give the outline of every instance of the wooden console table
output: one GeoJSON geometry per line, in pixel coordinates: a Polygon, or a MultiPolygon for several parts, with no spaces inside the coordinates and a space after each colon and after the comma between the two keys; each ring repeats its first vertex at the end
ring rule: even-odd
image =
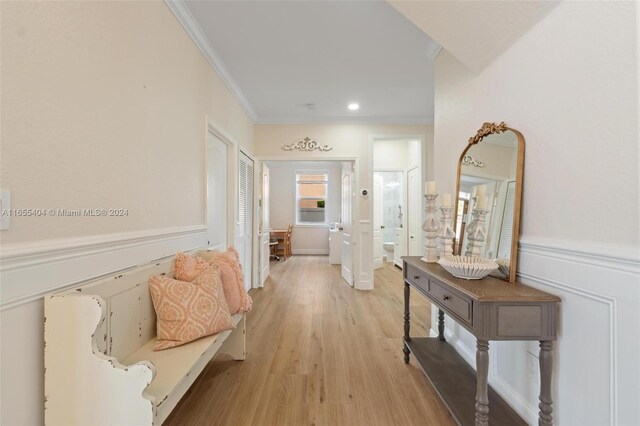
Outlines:
{"type": "Polygon", "coordinates": [[[455,419],[461,425],[488,425],[490,412],[492,425],[527,425],[524,421],[488,384],[489,352],[489,340],[540,340],[540,382],[539,425],[553,425],[551,390],[552,362],[552,341],[557,339],[557,323],[558,297],[519,283],[510,283],[491,277],[480,280],[466,280],[455,278],[437,263],[424,263],[417,257],[403,257],[404,293],[404,361],[408,364],[410,353],[414,356],[455,419]],[[410,336],[410,287],[416,289],[438,307],[438,338],[418,338],[410,336]],[[444,313],[474,335],[477,340],[476,360],[477,374],[444,339],[444,313]]]}

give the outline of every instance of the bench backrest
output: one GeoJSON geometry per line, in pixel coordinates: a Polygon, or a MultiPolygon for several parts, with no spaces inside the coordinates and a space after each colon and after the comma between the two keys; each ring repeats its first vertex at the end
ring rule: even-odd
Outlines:
{"type": "MultiPolygon", "coordinates": [[[[62,294],[80,293],[100,296],[104,300],[103,307],[104,318],[93,337],[100,351],[106,355],[123,360],[149,342],[156,334],[156,317],[149,289],[148,282],[150,275],[164,275],[173,276],[174,264],[174,255],[165,258],[87,283],[77,287],[63,291],[62,294]]],[[[195,255],[201,251],[194,251],[189,253],[195,255]]]]}

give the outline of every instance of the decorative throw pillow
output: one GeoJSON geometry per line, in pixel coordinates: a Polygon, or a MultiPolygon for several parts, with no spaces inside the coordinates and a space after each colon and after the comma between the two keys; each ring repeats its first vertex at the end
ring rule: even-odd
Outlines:
{"type": "Polygon", "coordinates": [[[178,280],[163,276],[150,276],[149,287],[157,317],[157,342],[153,348],[157,351],[182,345],[202,337],[218,333],[233,328],[233,324],[222,286],[219,271],[214,267],[208,267],[191,283],[178,280]]]}
{"type": "Polygon", "coordinates": [[[216,250],[210,250],[208,251],[203,251],[199,252],[197,256],[208,262],[212,259],[212,257],[220,252],[216,250]]]}
{"type": "Polygon", "coordinates": [[[232,315],[239,312],[246,312],[250,310],[252,306],[252,300],[244,288],[244,276],[239,261],[239,254],[232,245],[227,251],[223,252],[214,253],[210,255],[209,264],[218,267],[220,271],[222,283],[229,308],[229,310],[232,315]]]}
{"type": "Polygon", "coordinates": [[[207,262],[199,257],[192,257],[183,253],[177,253],[175,261],[174,276],[176,280],[191,282],[209,266],[207,262]]]}

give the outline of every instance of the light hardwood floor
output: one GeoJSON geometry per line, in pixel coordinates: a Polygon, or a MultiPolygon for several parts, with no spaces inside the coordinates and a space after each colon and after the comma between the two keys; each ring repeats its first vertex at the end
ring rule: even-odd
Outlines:
{"type": "MultiPolygon", "coordinates": [[[[248,358],[244,361],[234,361],[222,356],[211,362],[167,420],[167,425],[454,425],[452,419],[414,360],[406,366],[402,359],[403,309],[403,288],[401,271],[389,264],[375,272],[375,291],[358,291],[351,288],[341,279],[339,266],[329,264],[327,256],[293,256],[285,262],[272,263],[271,274],[263,289],[252,291],[253,309],[248,315],[248,358]]],[[[430,321],[430,306],[423,298],[412,291],[412,335],[426,335],[430,321]]]]}

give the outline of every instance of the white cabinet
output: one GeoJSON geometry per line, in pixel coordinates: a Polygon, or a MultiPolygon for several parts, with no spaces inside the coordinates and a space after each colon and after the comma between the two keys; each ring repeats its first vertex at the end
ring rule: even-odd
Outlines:
{"type": "Polygon", "coordinates": [[[342,248],[342,232],[337,230],[330,230],[329,235],[329,258],[330,264],[341,264],[342,248]]]}
{"type": "Polygon", "coordinates": [[[401,257],[407,255],[406,232],[404,228],[394,228],[394,264],[402,269],[403,263],[401,257]]]}

